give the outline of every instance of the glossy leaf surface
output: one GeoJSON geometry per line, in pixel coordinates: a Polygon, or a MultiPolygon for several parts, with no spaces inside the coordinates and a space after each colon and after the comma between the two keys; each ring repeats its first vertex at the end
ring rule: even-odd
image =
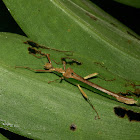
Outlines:
{"type": "MultiPolygon", "coordinates": [[[[110,139],[135,138],[139,138],[139,122],[129,122],[127,118],[122,119],[117,117],[114,112],[114,107],[119,106],[138,112],[140,112],[138,106],[129,106],[106,98],[88,90],[84,90],[88,95],[91,101],[94,105],[100,115],[101,119],[96,121],[94,118],[96,114],[80,94],[79,90],[74,86],[64,81],[61,83],[56,82],[49,84],[46,82],[59,78],[55,75],[50,73],[36,73],[23,69],[14,69],[15,66],[28,66],[37,69],[42,69],[46,59],[38,59],[33,56],[28,54],[27,47],[23,42],[29,39],[21,36],[10,34],[1,34],[0,37],[1,55],[0,53],[1,69],[1,78],[0,105],[1,109],[0,118],[0,127],[4,128],[24,136],[35,139],[59,139],[110,139]],[[74,132],[70,129],[71,124],[75,124],[77,126],[74,132]]],[[[31,1],[21,0],[17,1],[5,0],[4,1],[13,16],[22,29],[30,39],[43,45],[62,50],[74,51],[73,57],[84,64],[79,66],[75,64],[66,66],[73,68],[75,72],[84,77],[89,74],[96,72],[100,74],[98,78],[90,79],[93,82],[105,88],[117,93],[130,91],[134,92],[136,87],[131,85],[139,85],[139,79],[140,59],[139,37],[130,30],[111,17],[106,14],[100,9],[85,0],[81,1],[66,1],[56,0],[50,1],[46,0],[38,1],[37,0],[31,1]]],[[[65,54],[47,50],[43,51],[51,54],[51,58],[60,61],[60,58],[65,56],[65,54]]],[[[54,64],[55,67],[61,67],[63,66],[54,64]]]]}

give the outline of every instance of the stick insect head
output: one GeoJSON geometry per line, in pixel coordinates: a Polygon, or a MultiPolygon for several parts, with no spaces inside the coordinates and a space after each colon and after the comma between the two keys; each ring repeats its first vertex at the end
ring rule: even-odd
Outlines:
{"type": "Polygon", "coordinates": [[[50,63],[45,63],[44,68],[44,69],[49,70],[53,68],[52,64],[50,63]]]}

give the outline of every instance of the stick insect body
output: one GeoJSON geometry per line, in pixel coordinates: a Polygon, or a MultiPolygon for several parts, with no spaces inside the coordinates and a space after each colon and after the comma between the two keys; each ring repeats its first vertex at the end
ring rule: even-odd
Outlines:
{"type": "MultiPolygon", "coordinates": [[[[64,79],[69,82],[76,85],[79,89],[81,92],[83,96],[87,101],[90,105],[95,111],[97,115],[98,119],[100,118],[98,113],[90,101],[88,97],[84,91],[82,90],[81,86],[84,87],[85,87],[85,84],[88,85],[89,89],[93,88],[98,90],[99,91],[100,91],[107,94],[108,95],[114,97],[117,101],[127,104],[134,104],[138,101],[133,100],[135,99],[125,97],[117,94],[102,87],[87,80],[89,78],[95,76],[93,75],[97,75],[97,73],[91,75],[84,78],[80,76],[73,71],[73,69],[69,68],[66,69],[66,63],[67,62],[63,61],[63,67],[65,68],[61,69],[63,68],[54,68],[52,65],[52,63],[50,59],[50,55],[48,54],[42,53],[41,51],[34,49],[32,50],[36,52],[34,53],[32,52],[31,54],[37,57],[39,56],[34,55],[37,53],[41,55],[40,57],[45,56],[46,56],[49,62],[44,65],[44,70],[40,69],[41,70],[37,70],[27,67],[21,67],[24,68],[35,71],[36,72],[52,72],[60,76],[62,80],[63,79],[64,79]]],[[[28,48],[29,52],[31,51],[28,48]]],[[[18,67],[20,67],[19,65],[18,67]]]]}
{"type": "MultiPolygon", "coordinates": [[[[76,85],[81,85],[81,86],[86,84],[87,85],[96,89],[113,97],[119,101],[127,104],[134,104],[138,101],[136,101],[134,99],[119,95],[100,86],[96,84],[94,84],[94,83],[87,80],[88,79],[92,77],[97,75],[99,73],[95,73],[85,77],[84,78],[80,76],[73,71],[73,69],[69,68],[66,69],[65,62],[63,59],[64,59],[66,58],[62,58],[63,61],[62,60],[64,68],[65,69],[59,68],[54,68],[52,65],[52,63],[50,59],[50,55],[48,54],[43,53],[40,51],[29,47],[28,49],[29,53],[30,53],[36,57],[39,58],[43,56],[46,56],[49,62],[44,65],[44,69],[46,70],[35,70],[37,73],[37,71],[42,72],[55,72],[59,73],[59,77],[61,74],[61,77],[66,78],[64,79],[70,82],[72,80],[74,81],[72,82],[76,85]],[[40,54],[41,55],[40,57],[36,56],[36,54],[40,54]],[[71,80],[68,80],[69,79],[71,80]]],[[[75,61],[79,63],[81,62],[75,61]]]]}

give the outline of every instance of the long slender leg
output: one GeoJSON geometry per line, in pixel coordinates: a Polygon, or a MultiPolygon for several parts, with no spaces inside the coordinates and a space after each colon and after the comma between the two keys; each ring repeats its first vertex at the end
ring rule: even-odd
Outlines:
{"type": "Polygon", "coordinates": [[[79,84],[77,85],[79,89],[83,96],[93,109],[96,113],[98,118],[99,119],[100,119],[99,115],[95,108],[94,107],[86,94],[82,89],[79,84]]]}
{"type": "Polygon", "coordinates": [[[72,56],[73,55],[73,51],[65,51],[52,48],[40,45],[32,41],[29,40],[25,42],[24,43],[36,48],[39,49],[39,48],[53,50],[59,52],[63,52],[64,54],[68,56],[72,56]],[[67,54],[67,53],[71,53],[72,54],[67,54]]]}
{"type": "Polygon", "coordinates": [[[46,70],[38,69],[40,70],[33,69],[29,67],[21,66],[15,66],[15,68],[22,68],[30,70],[36,72],[53,72],[53,70],[46,70]]]}
{"type": "Polygon", "coordinates": [[[41,58],[45,56],[47,55],[45,55],[37,56],[37,55],[33,53],[29,53],[35,57],[40,59],[41,58]]]}
{"type": "Polygon", "coordinates": [[[84,79],[88,79],[92,77],[94,77],[98,75],[98,73],[93,73],[89,75],[88,74],[85,78],[84,76],[84,79]]]}
{"type": "Polygon", "coordinates": [[[49,62],[50,63],[51,63],[50,56],[50,54],[44,53],[43,53],[39,50],[37,50],[33,48],[29,47],[28,49],[29,53],[38,58],[40,58],[44,56],[46,56],[49,62]],[[40,54],[42,56],[37,56],[36,54],[40,54]]]}
{"type": "Polygon", "coordinates": [[[66,62],[64,61],[62,61],[63,65],[64,71],[66,71],[66,62]]]}
{"type": "Polygon", "coordinates": [[[78,65],[82,65],[82,62],[79,61],[75,59],[68,57],[64,57],[60,59],[62,60],[60,61],[66,61],[66,63],[72,64],[75,63],[78,65]],[[65,60],[71,60],[71,62],[68,62],[65,60]]]}
{"type": "Polygon", "coordinates": [[[47,58],[49,62],[50,63],[51,63],[50,54],[46,54],[47,58]]]}
{"type": "Polygon", "coordinates": [[[30,54],[38,58],[40,58],[46,56],[47,57],[45,53],[43,53],[39,50],[37,50],[34,48],[28,47],[29,54],[30,54]],[[36,54],[40,54],[42,56],[37,56],[36,54]]]}
{"type": "Polygon", "coordinates": [[[76,63],[78,65],[82,65],[82,62],[78,61],[75,59],[68,57],[63,57],[62,59],[61,57],[61,62],[56,62],[53,58],[52,60],[58,65],[62,64],[64,60],[67,64],[73,65],[72,64],[76,63]],[[72,61],[69,62],[65,61],[68,60],[67,59],[72,61]]]}

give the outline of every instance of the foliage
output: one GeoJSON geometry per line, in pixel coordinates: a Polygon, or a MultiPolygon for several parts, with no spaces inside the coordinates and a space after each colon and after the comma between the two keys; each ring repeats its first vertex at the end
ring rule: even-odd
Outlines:
{"type": "MultiPolygon", "coordinates": [[[[132,31],[105,13],[95,5],[85,0],[69,0],[65,1],[61,0],[36,0],[32,1],[24,0],[20,0],[16,1],[12,0],[3,0],[14,18],[28,37],[29,38],[9,33],[0,33],[0,62],[1,64],[0,69],[1,75],[0,79],[1,83],[0,96],[0,106],[1,110],[0,115],[0,127],[7,129],[13,132],[27,137],[33,139],[97,139],[137,139],[140,137],[139,132],[139,123],[134,121],[130,122],[127,117],[123,119],[117,117],[114,112],[114,107],[120,106],[129,110],[140,112],[139,107],[137,106],[129,106],[106,98],[88,90],[84,89],[100,115],[101,119],[97,120],[94,119],[95,113],[90,107],[80,94],[79,90],[74,86],[64,81],[61,83],[57,82],[49,84],[47,82],[59,78],[55,75],[50,73],[36,73],[23,69],[15,69],[15,66],[28,66],[37,69],[42,69],[46,59],[38,59],[28,54],[27,45],[23,43],[28,40],[32,40],[40,44],[61,50],[73,51],[75,55],[71,56],[84,64],[79,66],[75,64],[67,66],[73,68],[75,72],[84,77],[89,74],[96,72],[100,74],[98,78],[90,79],[93,82],[105,88],[117,93],[121,92],[126,93],[128,90],[134,92],[140,82],[139,79],[140,75],[139,71],[140,67],[140,50],[139,46],[140,42],[140,38],[132,31]],[[76,130],[72,131],[70,128],[71,124],[76,124],[76,130]],[[107,82],[105,79],[112,80],[107,82]]],[[[50,54],[52,59],[59,61],[66,54],[50,50],[43,51],[50,54]]],[[[58,67],[62,67],[62,65],[53,64],[58,67]]]]}

